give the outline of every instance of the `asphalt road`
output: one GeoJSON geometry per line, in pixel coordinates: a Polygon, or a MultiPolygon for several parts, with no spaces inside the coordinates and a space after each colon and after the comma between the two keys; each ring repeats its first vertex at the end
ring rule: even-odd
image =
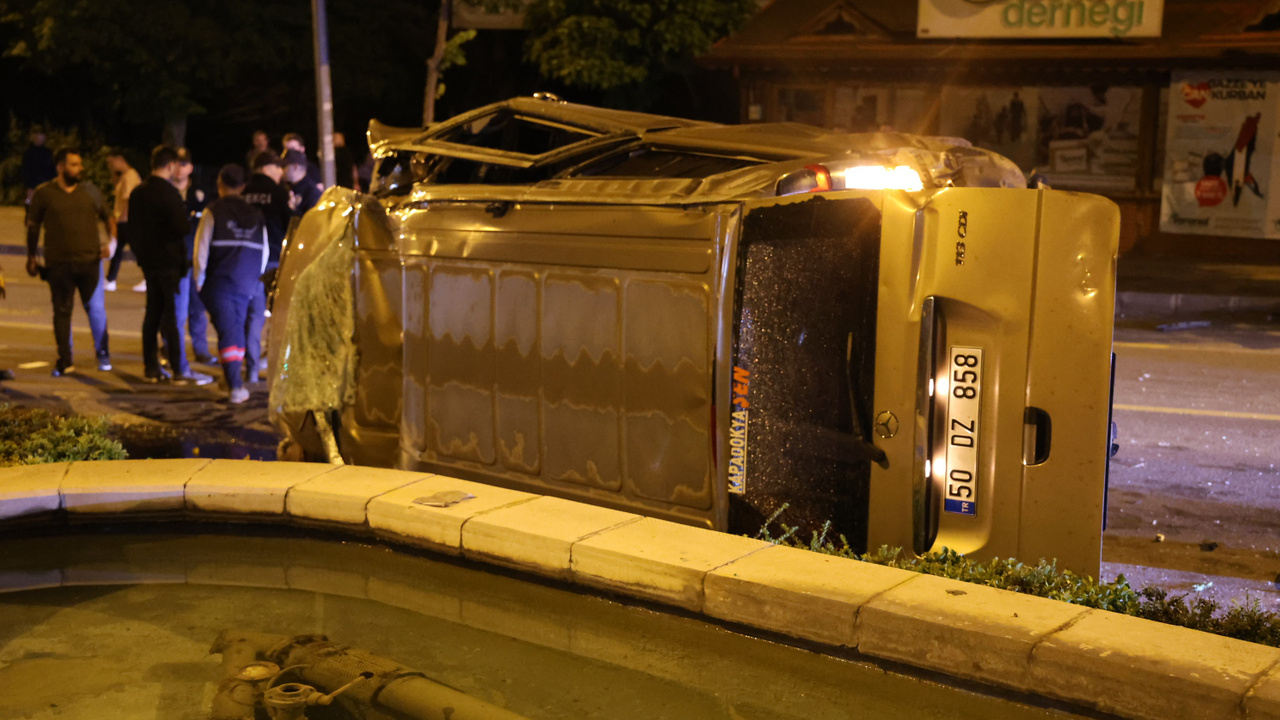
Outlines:
{"type": "MultiPolygon", "coordinates": [[[[1122,572],[1137,586],[1150,584],[1230,601],[1252,596],[1273,610],[1280,604],[1280,325],[1236,325],[1220,322],[1208,327],[1167,333],[1136,325],[1117,328],[1116,412],[1121,448],[1112,465],[1103,573],[1107,580],[1122,572]]],[[[142,384],[140,337],[143,296],[128,289],[142,277],[136,266],[126,262],[117,292],[106,295],[115,368],[106,374],[94,370],[86,319],[78,307],[74,321],[79,375],[68,378],[49,377],[55,359],[47,286],[22,272],[22,256],[0,254],[9,290],[9,300],[0,301],[0,367],[13,369],[18,378],[0,384],[0,400],[55,408],[81,414],[110,416],[122,429],[122,439],[135,457],[205,456],[273,459],[276,440],[266,419],[266,387],[258,384],[245,406],[230,406],[219,386],[175,387],[142,384]]],[[[16,251],[21,215],[0,207],[0,250],[16,251]]]]}
{"type": "MultiPolygon", "coordinates": [[[[0,301],[0,367],[14,371],[16,380],[0,383],[0,402],[43,407],[84,415],[107,415],[119,428],[120,438],[133,457],[179,457],[202,456],[262,459],[274,459],[277,440],[266,419],[266,385],[251,386],[251,401],[237,407],[226,402],[226,390],[215,384],[202,387],[181,387],[144,383],[140,332],[145,296],[130,289],[143,277],[134,263],[125,262],[118,280],[119,291],[106,294],[113,371],[98,372],[86,318],[78,303],[73,316],[74,375],[56,379],[50,375],[56,360],[48,286],[37,278],[29,278],[24,271],[25,256],[12,254],[19,248],[15,238],[20,229],[21,211],[0,207],[0,272],[6,280],[8,298],[0,301]]],[[[219,368],[193,364],[193,368],[220,378],[219,368]]],[[[210,329],[210,348],[216,348],[216,339],[210,329]]]]}
{"type": "Polygon", "coordinates": [[[1280,429],[1280,326],[1215,323],[1212,327],[1166,333],[1139,327],[1120,327],[1116,333],[1115,419],[1119,426],[1121,450],[1112,461],[1107,529],[1104,539],[1104,575],[1122,572],[1136,584],[1156,584],[1183,592],[1197,592],[1220,599],[1241,599],[1247,593],[1271,609],[1280,609],[1280,429]]]}

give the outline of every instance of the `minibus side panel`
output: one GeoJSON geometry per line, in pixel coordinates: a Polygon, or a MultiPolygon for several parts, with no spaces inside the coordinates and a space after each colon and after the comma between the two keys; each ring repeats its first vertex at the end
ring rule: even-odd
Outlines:
{"type": "Polygon", "coordinates": [[[717,273],[721,208],[652,208],[514,203],[507,206],[446,202],[398,210],[404,267],[403,319],[403,408],[399,465],[581,500],[703,526],[716,526],[711,400],[717,273]]]}

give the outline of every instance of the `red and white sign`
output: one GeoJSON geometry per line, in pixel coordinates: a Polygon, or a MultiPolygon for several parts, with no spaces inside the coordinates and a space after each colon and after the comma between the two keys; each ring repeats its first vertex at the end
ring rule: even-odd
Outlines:
{"type": "Polygon", "coordinates": [[[1160,226],[1162,232],[1280,239],[1280,191],[1271,186],[1280,178],[1280,157],[1276,152],[1277,117],[1280,113],[1280,73],[1192,73],[1175,75],[1172,80],[1167,121],[1167,136],[1160,226]]]}
{"type": "Polygon", "coordinates": [[[1200,207],[1210,207],[1218,205],[1226,198],[1228,189],[1227,183],[1220,176],[1206,176],[1197,181],[1194,192],[1200,207]]]}
{"type": "Polygon", "coordinates": [[[1205,104],[1209,97],[1210,87],[1207,82],[1202,82],[1195,84],[1188,82],[1183,82],[1180,87],[1183,100],[1189,105],[1194,108],[1199,108],[1205,104]]]}

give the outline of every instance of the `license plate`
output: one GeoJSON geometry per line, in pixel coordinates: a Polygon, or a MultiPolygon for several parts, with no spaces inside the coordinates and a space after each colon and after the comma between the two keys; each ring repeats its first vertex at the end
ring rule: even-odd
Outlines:
{"type": "Polygon", "coordinates": [[[952,346],[949,350],[949,359],[947,380],[948,392],[946,432],[944,512],[972,516],[976,514],[977,502],[979,416],[981,404],[983,350],[979,348],[952,346]]]}

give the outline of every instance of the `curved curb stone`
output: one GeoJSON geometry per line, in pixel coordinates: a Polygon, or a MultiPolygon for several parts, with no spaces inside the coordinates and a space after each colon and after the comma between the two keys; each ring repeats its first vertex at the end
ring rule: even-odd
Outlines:
{"type": "Polygon", "coordinates": [[[868,601],[860,610],[858,621],[859,651],[984,682],[1022,688],[1037,687],[1031,680],[1032,651],[1040,641],[1078,620],[1088,609],[1079,606],[930,575],[918,575],[868,601]]]}
{"type": "MultiPolygon", "coordinates": [[[[809,641],[856,648],[859,652],[1027,693],[1044,695],[1137,720],[1191,719],[1280,720],[1280,649],[1025,595],[828,556],[617,511],[435,475],[346,466],[200,459],[103,461],[0,468],[0,525],[22,523],[60,513],[81,518],[169,515],[237,519],[285,515],[291,521],[337,524],[353,532],[373,531],[410,543],[689,609],[717,618],[809,641]],[[441,507],[415,500],[462,497],[458,491],[472,496],[441,507]]],[[[0,589],[97,582],[203,582],[304,588],[328,582],[304,568],[290,572],[258,565],[250,555],[229,564],[135,575],[97,559],[45,577],[0,577],[0,589]]],[[[482,612],[454,598],[428,598],[393,581],[351,576],[351,590],[395,604],[430,605],[444,618],[482,612]]],[[[513,620],[485,608],[495,628],[513,620]]]]}
{"type": "Polygon", "coordinates": [[[194,473],[211,462],[207,459],[166,459],[162,460],[126,460],[71,463],[61,483],[62,507],[71,514],[115,514],[119,513],[181,511],[185,506],[185,485],[194,473]]]}
{"type": "Polygon", "coordinates": [[[858,647],[854,621],[860,609],[868,600],[917,577],[916,573],[783,546],[770,546],[712,571],[705,578],[705,613],[714,617],[821,643],[849,647],[858,647]]]}
{"type": "Polygon", "coordinates": [[[71,463],[63,463],[20,466],[1,470],[0,481],[0,520],[37,515],[59,511],[62,501],[59,487],[71,463]]]}

